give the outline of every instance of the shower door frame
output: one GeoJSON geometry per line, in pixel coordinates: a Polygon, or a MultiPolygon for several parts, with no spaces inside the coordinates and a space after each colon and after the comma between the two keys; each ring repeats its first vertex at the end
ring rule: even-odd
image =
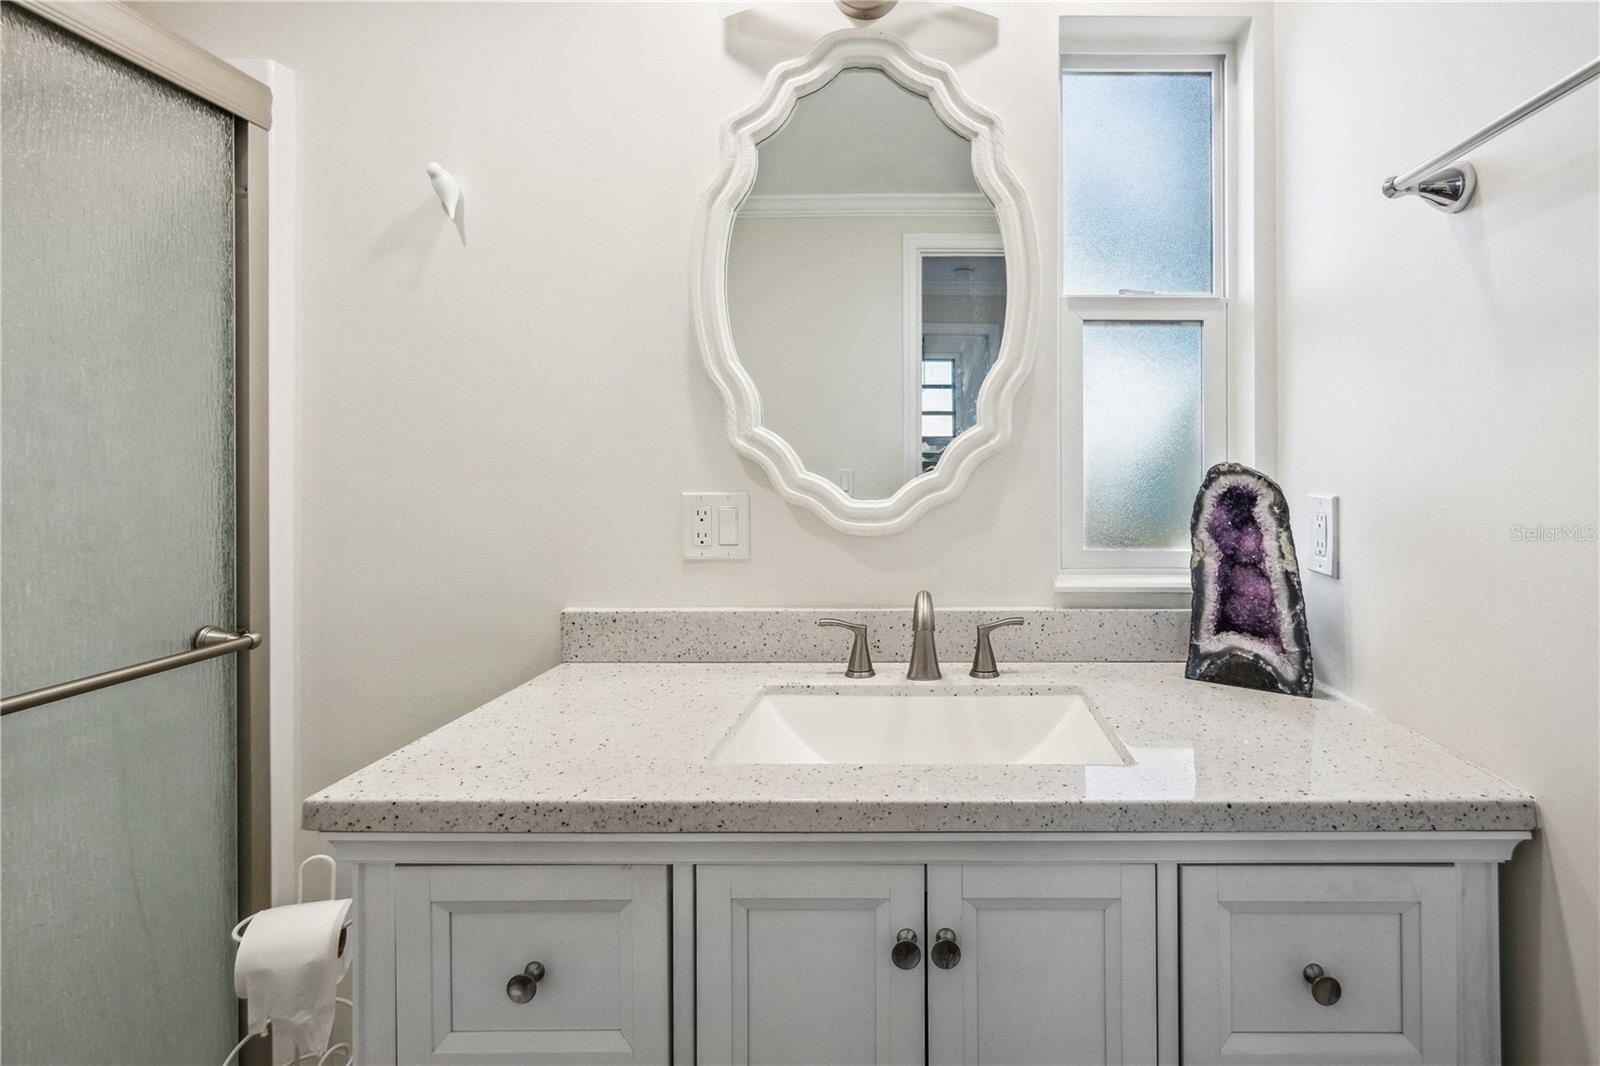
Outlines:
{"type": "MultiPolygon", "coordinates": [[[[271,124],[272,95],[268,87],[124,4],[110,0],[5,0],[233,115],[235,124],[235,299],[236,627],[263,635],[262,652],[271,640],[268,591],[267,368],[267,130],[271,124]]],[[[236,656],[237,905],[240,918],[271,905],[270,774],[268,658],[246,651],[236,656]]]]}

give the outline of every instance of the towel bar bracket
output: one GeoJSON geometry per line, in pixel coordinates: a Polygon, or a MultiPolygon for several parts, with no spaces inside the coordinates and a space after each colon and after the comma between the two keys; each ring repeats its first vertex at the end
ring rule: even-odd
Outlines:
{"type": "Polygon", "coordinates": [[[1391,177],[1383,182],[1382,191],[1386,198],[1414,195],[1441,211],[1457,214],[1470,204],[1477,186],[1476,172],[1469,163],[1460,162],[1461,158],[1510,128],[1600,76],[1600,58],[1597,58],[1517,107],[1505,113],[1475,133],[1402,174],[1391,177]]]}

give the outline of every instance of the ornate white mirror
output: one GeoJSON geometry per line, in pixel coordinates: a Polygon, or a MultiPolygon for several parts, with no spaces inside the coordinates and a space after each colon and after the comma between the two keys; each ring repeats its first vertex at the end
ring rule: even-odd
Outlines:
{"type": "Polygon", "coordinates": [[[1031,362],[1038,260],[1026,197],[1003,159],[999,119],[964,96],[951,69],[875,31],[847,30],[827,36],[806,56],[773,69],[756,104],[732,118],[723,132],[723,166],[701,206],[695,276],[696,324],[706,364],[727,405],[730,436],[735,448],[764,467],[781,493],[849,534],[895,533],[962,488],[976,466],[1008,441],[1012,400],[1031,362]]]}

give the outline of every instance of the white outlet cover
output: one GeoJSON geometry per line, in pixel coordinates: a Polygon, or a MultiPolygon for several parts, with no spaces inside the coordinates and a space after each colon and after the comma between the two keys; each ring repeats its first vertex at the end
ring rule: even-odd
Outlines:
{"type": "Polygon", "coordinates": [[[749,494],[741,492],[688,492],[681,494],[683,559],[691,561],[712,561],[745,560],[749,558],[750,532],[749,494]],[[727,539],[724,528],[725,508],[733,508],[736,535],[733,543],[724,543],[727,539]]]}
{"type": "Polygon", "coordinates": [[[1338,578],[1338,497],[1334,495],[1322,495],[1312,494],[1308,496],[1310,519],[1306,526],[1307,541],[1298,546],[1305,569],[1311,572],[1323,574],[1334,578],[1338,578]]]}

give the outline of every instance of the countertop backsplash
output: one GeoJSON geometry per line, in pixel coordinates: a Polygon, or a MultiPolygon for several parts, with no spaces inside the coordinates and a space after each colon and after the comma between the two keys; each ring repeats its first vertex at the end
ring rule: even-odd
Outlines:
{"type": "MultiPolygon", "coordinates": [[[[563,662],[844,662],[850,651],[850,633],[815,625],[818,619],[833,617],[868,624],[871,656],[886,663],[907,660],[911,649],[911,610],[907,608],[836,608],[566,609],[561,615],[561,649],[563,662]]],[[[938,608],[936,627],[940,660],[953,663],[972,658],[977,623],[1013,616],[1024,618],[1024,625],[996,630],[991,639],[1000,662],[1170,662],[1186,660],[1190,612],[1184,609],[1004,608],[938,608]]]]}

